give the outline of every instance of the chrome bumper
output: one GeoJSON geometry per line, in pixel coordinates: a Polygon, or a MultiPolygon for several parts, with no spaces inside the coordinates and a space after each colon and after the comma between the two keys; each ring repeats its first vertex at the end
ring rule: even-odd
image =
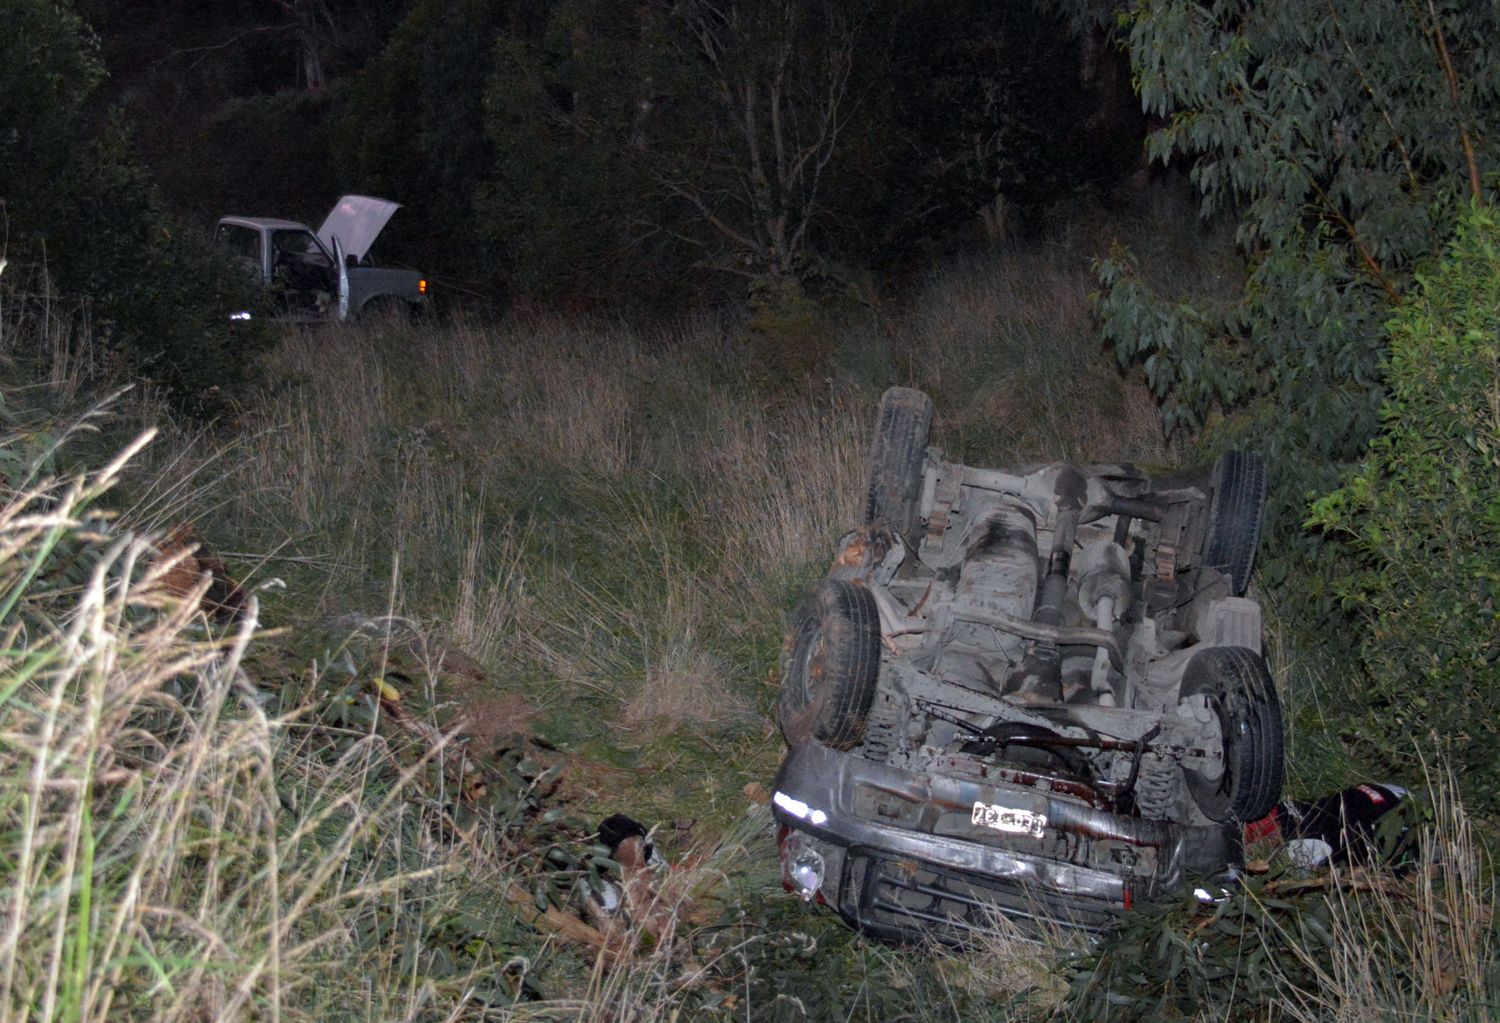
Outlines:
{"type": "MultiPolygon", "coordinates": [[[[1095,929],[1106,925],[1112,912],[1177,888],[1187,875],[1217,873],[1240,854],[1232,832],[1222,828],[1190,828],[1115,813],[1033,789],[906,771],[807,741],[790,749],[777,776],[773,810],[781,823],[838,850],[837,867],[824,882],[827,899],[854,925],[887,938],[932,930],[931,913],[907,911],[906,923],[869,919],[872,882],[860,880],[860,871],[904,864],[913,877],[915,869],[928,868],[966,892],[959,902],[986,901],[1006,916],[1045,917],[1095,929]],[[981,807],[1006,808],[1020,821],[1045,820],[1044,829],[1072,854],[1040,854],[1025,849],[1029,837],[982,833],[984,840],[932,832],[929,825],[936,814],[951,821],[974,809],[977,829],[981,807]],[[889,793],[894,801],[921,809],[915,820],[889,821],[856,805],[860,791],[889,793]],[[1124,855],[1109,867],[1077,862],[1088,858],[1098,842],[1124,855]],[[1132,851],[1139,849],[1141,865],[1154,862],[1155,868],[1139,872],[1131,865],[1132,851]],[[1025,903],[1039,908],[1039,912],[1017,911],[1025,903]]],[[[974,928],[958,919],[946,921],[960,930],[974,928]]],[[[933,906],[942,902],[942,892],[934,892],[933,906]]]]}

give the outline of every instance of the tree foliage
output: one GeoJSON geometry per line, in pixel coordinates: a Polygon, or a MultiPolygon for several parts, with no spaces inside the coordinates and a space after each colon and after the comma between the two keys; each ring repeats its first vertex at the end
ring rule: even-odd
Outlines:
{"type": "Polygon", "coordinates": [[[383,47],[410,0],[75,0],[76,9],[99,35],[99,54],[110,74],[91,95],[90,107],[117,109],[132,127],[132,149],[172,211],[203,225],[226,213],[315,219],[322,216],[341,189],[364,193],[347,146],[335,147],[331,129],[342,111],[345,86],[383,47]]]}
{"type": "Polygon", "coordinates": [[[650,198],[640,162],[630,154],[637,104],[650,102],[652,48],[642,10],[591,0],[566,0],[552,5],[536,33],[507,33],[494,43],[494,72],[487,84],[483,128],[495,152],[495,163],[479,194],[479,211],[485,231],[510,257],[516,289],[531,296],[552,297],[565,293],[588,299],[656,290],[682,268],[664,258],[656,239],[645,238],[650,198]]]}
{"type": "Polygon", "coordinates": [[[1471,806],[1500,806],[1500,552],[1500,219],[1488,208],[1470,213],[1446,259],[1428,273],[1419,273],[1416,295],[1398,311],[1389,326],[1390,354],[1384,371],[1390,394],[1382,410],[1383,427],[1359,469],[1347,476],[1341,488],[1315,503],[1311,522],[1340,538],[1355,553],[1360,569],[1339,584],[1340,595],[1366,621],[1361,657],[1368,676],[1360,716],[1346,729],[1364,759],[1420,776],[1412,741],[1434,739],[1463,770],[1462,781],[1471,806]]]}
{"type": "Polygon", "coordinates": [[[1463,198],[1488,188],[1500,141],[1500,78],[1495,75],[1500,10],[1488,4],[1334,0],[1314,6],[1288,0],[1201,4],[1193,0],[1144,0],[1121,15],[1121,28],[1145,106],[1169,121],[1148,140],[1155,158],[1188,160],[1206,214],[1238,217],[1238,239],[1251,263],[1241,299],[1218,307],[1154,292],[1126,252],[1102,264],[1104,330],[1124,361],[1141,360],[1174,421],[1196,427],[1227,412],[1266,449],[1280,469],[1280,492],[1294,497],[1281,511],[1282,536],[1300,517],[1291,506],[1306,490],[1331,482],[1336,464],[1356,457],[1377,424],[1382,322],[1410,287],[1414,266],[1440,248],[1463,198]]]}
{"type": "Polygon", "coordinates": [[[845,137],[860,111],[880,42],[835,3],[796,4],[779,0],[699,1],[625,9],[598,0],[567,0],[555,6],[539,39],[502,38],[489,94],[487,127],[498,156],[495,178],[484,195],[491,230],[513,249],[521,286],[543,293],[634,270],[646,278],[676,277],[692,266],[743,276],[801,277],[814,251],[828,252],[828,226],[868,199],[867,189],[831,187],[857,149],[845,137]]]}
{"type": "Polygon", "coordinates": [[[802,285],[843,265],[890,266],[928,243],[969,227],[999,196],[1048,201],[1082,180],[1118,169],[1119,160],[1090,158],[1101,131],[1080,91],[1080,44],[1061,23],[1022,9],[969,2],[717,0],[641,4],[627,9],[599,0],[560,0],[548,6],[540,32],[505,34],[499,41],[484,117],[497,168],[482,194],[481,214],[491,235],[511,252],[519,286],[542,295],[577,290],[635,294],[683,278],[795,279],[802,285]]]}
{"type": "Polygon", "coordinates": [[[343,180],[348,189],[391,197],[411,208],[390,226],[393,246],[432,273],[444,272],[481,287],[493,286],[498,277],[497,252],[480,226],[474,203],[479,189],[494,173],[494,150],[484,129],[486,92],[494,69],[496,38],[525,30],[536,14],[531,4],[462,0],[415,0],[382,49],[347,87],[344,108],[335,116],[334,149],[349,160],[343,180]]]}
{"type": "Polygon", "coordinates": [[[1101,96],[1098,87],[1123,70],[1111,66],[1114,55],[1092,25],[1070,26],[1029,4],[996,4],[973,0],[928,0],[902,27],[885,72],[890,84],[896,147],[889,165],[881,214],[884,246],[899,249],[902,239],[939,237],[994,206],[998,195],[1010,203],[1049,202],[1082,184],[1115,181],[1137,169],[1143,127],[1133,95],[1101,96]]]}
{"type": "Polygon", "coordinates": [[[37,0],[15,0],[7,6],[7,31],[0,39],[0,195],[6,216],[7,284],[49,300],[57,294],[85,303],[97,338],[122,356],[125,365],[165,386],[183,405],[201,407],[209,390],[230,388],[240,380],[258,336],[254,331],[231,333],[226,312],[248,302],[249,284],[194,234],[180,229],[163,210],[149,177],[131,155],[128,129],[116,119],[91,117],[86,102],[102,75],[91,32],[68,4],[37,0]]]}
{"type": "Polygon", "coordinates": [[[11,217],[30,216],[43,217],[56,211],[61,198],[49,187],[66,173],[76,146],[83,103],[103,75],[95,41],[77,16],[67,7],[41,2],[13,2],[6,6],[5,31],[0,34],[0,197],[13,206],[21,195],[29,200],[24,208],[11,211],[11,217]]]}

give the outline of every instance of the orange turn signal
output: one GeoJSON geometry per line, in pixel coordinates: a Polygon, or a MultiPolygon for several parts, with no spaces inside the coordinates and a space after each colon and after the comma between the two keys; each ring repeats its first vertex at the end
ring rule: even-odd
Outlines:
{"type": "Polygon", "coordinates": [[[419,279],[418,288],[419,294],[426,295],[428,288],[428,283],[426,279],[419,279]]]}

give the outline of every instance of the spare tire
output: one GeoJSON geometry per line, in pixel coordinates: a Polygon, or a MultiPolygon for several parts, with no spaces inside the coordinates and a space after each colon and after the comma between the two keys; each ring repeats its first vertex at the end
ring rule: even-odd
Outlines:
{"type": "Polygon", "coordinates": [[[1268,815],[1281,799],[1284,776],[1284,744],[1282,715],[1275,687],[1263,658],[1253,650],[1239,647],[1213,647],[1197,653],[1187,665],[1178,699],[1206,695],[1209,709],[1217,716],[1224,753],[1224,770],[1218,778],[1210,779],[1192,770],[1183,771],[1187,790],[1203,815],[1216,822],[1250,823],[1268,815]]]}
{"type": "Polygon", "coordinates": [[[1210,479],[1209,518],[1204,545],[1204,564],[1227,575],[1231,581],[1233,595],[1242,597],[1248,586],[1259,538],[1267,491],[1266,466],[1258,454],[1245,452],[1229,452],[1218,458],[1210,479]]]}
{"type": "Polygon", "coordinates": [[[813,738],[837,750],[849,750],[860,742],[876,689],[880,663],[880,627],[878,609],[872,594],[865,587],[840,579],[824,579],[795,610],[788,630],[781,659],[781,684],[777,708],[778,722],[789,744],[795,745],[813,738]]]}
{"type": "Polygon", "coordinates": [[[866,525],[883,525],[913,544],[917,540],[918,510],[923,482],[923,468],[933,415],[933,401],[924,393],[916,389],[896,387],[888,389],[881,399],[869,461],[869,477],[865,518],[866,525]]]}

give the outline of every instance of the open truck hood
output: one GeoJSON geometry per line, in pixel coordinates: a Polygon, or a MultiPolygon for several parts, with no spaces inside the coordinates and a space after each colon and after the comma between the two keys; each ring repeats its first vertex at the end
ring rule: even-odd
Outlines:
{"type": "Polygon", "coordinates": [[[372,244],[400,205],[380,198],[358,195],[345,195],[339,199],[316,233],[326,250],[332,252],[334,248],[333,241],[337,238],[345,254],[359,260],[363,260],[372,244]]]}

